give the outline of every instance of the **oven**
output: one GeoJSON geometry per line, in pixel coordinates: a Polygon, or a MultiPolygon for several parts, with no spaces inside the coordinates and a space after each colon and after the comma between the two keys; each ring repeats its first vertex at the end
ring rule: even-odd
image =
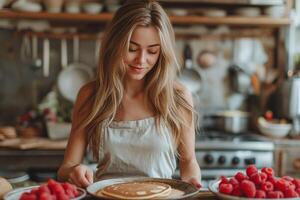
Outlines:
{"type": "Polygon", "coordinates": [[[274,143],[271,141],[258,135],[251,133],[237,134],[232,134],[216,131],[205,131],[199,131],[196,136],[196,141],[195,148],[197,160],[201,169],[202,183],[204,187],[208,187],[210,181],[218,178],[222,175],[227,176],[232,176],[239,171],[245,171],[248,164],[255,164],[259,169],[263,167],[273,167],[274,163],[274,143]]]}

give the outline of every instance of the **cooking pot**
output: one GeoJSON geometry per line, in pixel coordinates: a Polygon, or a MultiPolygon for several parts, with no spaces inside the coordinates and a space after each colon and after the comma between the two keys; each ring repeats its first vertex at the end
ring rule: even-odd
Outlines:
{"type": "Polygon", "coordinates": [[[229,133],[238,134],[248,131],[249,114],[246,112],[235,110],[231,110],[233,111],[225,111],[219,112],[215,114],[212,116],[215,122],[216,129],[221,130],[219,131],[224,131],[229,133]]]}
{"type": "Polygon", "coordinates": [[[276,93],[276,102],[274,107],[274,111],[277,113],[280,118],[287,118],[292,120],[293,122],[293,127],[290,135],[295,136],[299,136],[300,134],[300,78],[299,74],[295,74],[297,75],[291,77],[281,84],[277,92],[276,93]]]}

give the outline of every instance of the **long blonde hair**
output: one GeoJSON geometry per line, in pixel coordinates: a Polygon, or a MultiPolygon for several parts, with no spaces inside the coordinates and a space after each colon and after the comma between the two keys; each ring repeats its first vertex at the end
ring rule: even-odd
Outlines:
{"type": "Polygon", "coordinates": [[[98,160],[101,134],[102,128],[108,126],[115,118],[117,111],[120,107],[124,92],[123,80],[126,72],[126,67],[123,60],[124,55],[128,51],[130,39],[134,29],[138,26],[154,26],[157,30],[160,38],[161,50],[158,60],[154,67],[145,77],[145,90],[146,99],[156,115],[156,124],[161,123],[161,119],[169,127],[172,132],[176,146],[180,143],[180,134],[183,127],[187,123],[182,114],[185,111],[192,115],[193,111],[192,107],[185,99],[184,95],[181,90],[175,88],[175,84],[176,76],[179,66],[175,53],[175,38],[173,29],[168,17],[161,6],[157,2],[149,0],[137,0],[125,3],[115,14],[107,28],[102,41],[96,84],[96,93],[93,99],[93,104],[91,112],[85,120],[83,124],[89,133],[89,144],[93,152],[94,158],[98,160]]]}

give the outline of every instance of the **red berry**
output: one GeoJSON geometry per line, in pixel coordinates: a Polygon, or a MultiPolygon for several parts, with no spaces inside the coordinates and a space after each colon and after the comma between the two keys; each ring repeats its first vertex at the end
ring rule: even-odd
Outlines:
{"type": "Polygon", "coordinates": [[[274,186],[277,181],[277,178],[273,176],[269,176],[267,180],[268,181],[272,183],[274,186]]]}
{"type": "Polygon", "coordinates": [[[234,177],[240,182],[241,182],[246,179],[247,179],[247,177],[244,173],[240,172],[237,172],[235,176],[234,177]]]}
{"type": "Polygon", "coordinates": [[[300,188],[297,188],[295,191],[297,192],[300,197],[300,188]]]}
{"type": "Polygon", "coordinates": [[[231,194],[231,195],[240,197],[241,195],[242,197],[242,192],[239,185],[235,187],[234,188],[231,194]]]}
{"type": "Polygon", "coordinates": [[[282,179],[289,181],[293,181],[295,179],[289,176],[283,176],[282,179]]]}
{"type": "Polygon", "coordinates": [[[255,198],[266,198],[266,196],[267,196],[265,191],[261,190],[257,190],[256,193],[255,198]]]}
{"type": "Polygon", "coordinates": [[[229,183],[231,183],[232,184],[234,188],[239,185],[239,182],[236,178],[232,177],[231,179],[230,177],[229,183]]]}
{"type": "Polygon", "coordinates": [[[233,189],[233,188],[232,184],[228,183],[224,183],[220,185],[219,188],[219,192],[222,193],[230,195],[232,193],[233,189]]]}
{"type": "Polygon", "coordinates": [[[240,187],[242,191],[246,196],[251,198],[255,197],[256,192],[256,188],[254,183],[251,181],[247,180],[243,180],[240,185],[240,187]]]}
{"type": "Polygon", "coordinates": [[[296,187],[296,188],[300,188],[300,179],[296,178],[295,177],[293,181],[292,181],[296,187]]]}
{"type": "Polygon", "coordinates": [[[36,200],[39,198],[34,194],[32,194],[28,192],[25,192],[21,195],[20,200],[36,200]]]}
{"type": "Polygon", "coordinates": [[[254,173],[256,174],[252,174],[250,177],[250,180],[256,184],[254,185],[258,185],[257,186],[261,184],[262,183],[261,176],[260,177],[259,173],[254,173]]]}
{"type": "Polygon", "coordinates": [[[259,173],[259,174],[261,178],[261,182],[263,183],[267,181],[268,177],[266,173],[263,172],[259,173]]]}
{"type": "Polygon", "coordinates": [[[266,191],[266,192],[273,191],[274,190],[274,186],[271,182],[267,181],[266,182],[261,184],[261,190],[266,191]]]}
{"type": "Polygon", "coordinates": [[[248,165],[246,169],[246,173],[250,178],[251,176],[252,175],[256,173],[258,173],[258,170],[255,165],[248,165]]]}
{"type": "Polygon", "coordinates": [[[271,191],[267,193],[267,197],[270,198],[284,198],[284,196],[283,192],[279,191],[271,191]]]}
{"type": "Polygon", "coordinates": [[[273,120],[273,112],[269,110],[267,111],[266,111],[264,116],[267,121],[269,121],[273,120]]]}
{"type": "Polygon", "coordinates": [[[220,179],[220,181],[221,179],[220,184],[225,183],[229,183],[229,181],[225,176],[221,176],[220,179]]]}
{"type": "Polygon", "coordinates": [[[261,172],[263,172],[267,174],[269,178],[269,176],[274,176],[274,174],[275,174],[273,169],[270,167],[263,167],[261,170],[261,172]]]}
{"type": "Polygon", "coordinates": [[[290,188],[289,188],[285,190],[284,195],[286,198],[290,198],[299,197],[298,193],[294,190],[290,188]]]}
{"type": "Polygon", "coordinates": [[[275,189],[283,192],[287,189],[289,185],[287,181],[283,179],[280,179],[276,181],[275,185],[275,189]]]}

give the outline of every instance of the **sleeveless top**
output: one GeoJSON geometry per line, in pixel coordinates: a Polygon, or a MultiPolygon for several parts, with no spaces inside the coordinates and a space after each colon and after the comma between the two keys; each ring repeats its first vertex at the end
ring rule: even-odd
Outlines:
{"type": "Polygon", "coordinates": [[[155,120],[154,116],[149,118],[132,121],[118,121],[120,122],[113,121],[108,127],[102,128],[100,147],[99,152],[100,160],[96,174],[96,179],[100,180],[110,178],[116,178],[130,176],[145,176],[157,178],[170,178],[175,171],[176,167],[176,152],[173,138],[170,131],[165,124],[161,123],[158,129],[155,124],[155,120]]]}

